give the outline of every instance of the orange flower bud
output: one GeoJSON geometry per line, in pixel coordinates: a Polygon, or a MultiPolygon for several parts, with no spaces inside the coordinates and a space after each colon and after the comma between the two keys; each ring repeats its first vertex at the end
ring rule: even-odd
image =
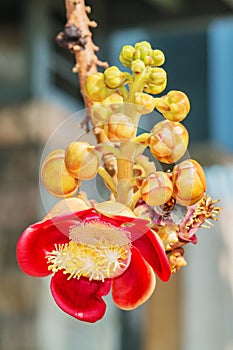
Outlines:
{"type": "Polygon", "coordinates": [[[129,117],[121,113],[115,113],[110,116],[107,123],[104,127],[105,132],[110,141],[129,141],[130,139],[135,137],[137,131],[137,127],[136,126],[129,117]]]}
{"type": "Polygon", "coordinates": [[[181,124],[177,122],[173,122],[165,120],[155,125],[151,131],[150,145],[150,150],[153,155],[160,161],[168,164],[172,164],[178,160],[183,156],[187,149],[189,137],[188,133],[185,127],[181,124]]]}
{"type": "Polygon", "coordinates": [[[49,193],[56,197],[70,197],[74,195],[78,188],[78,181],[71,176],[67,171],[64,163],[65,151],[63,150],[56,150],[49,154],[46,158],[42,166],[41,173],[41,178],[44,185],[49,193]]]}
{"type": "Polygon", "coordinates": [[[81,180],[88,180],[96,176],[100,162],[97,152],[87,143],[83,142],[78,142],[73,142],[67,147],[65,155],[65,163],[67,170],[72,176],[81,180]]]}
{"type": "Polygon", "coordinates": [[[204,171],[200,164],[196,161],[191,159],[190,160],[186,160],[182,162],[174,167],[172,176],[173,186],[174,191],[173,195],[178,203],[184,206],[189,206],[194,204],[198,202],[203,196],[206,190],[206,180],[204,171]]]}
{"type": "Polygon", "coordinates": [[[173,190],[172,183],[169,178],[167,174],[163,172],[157,172],[152,174],[151,174],[144,180],[142,184],[141,191],[142,198],[148,205],[152,206],[156,206],[161,205],[167,202],[171,197],[173,190]]]}
{"type": "Polygon", "coordinates": [[[166,95],[159,98],[155,98],[155,106],[159,112],[161,112],[165,118],[171,121],[178,122],[182,121],[187,115],[189,113],[190,109],[190,105],[188,97],[182,92],[173,90],[174,91],[171,91],[166,95]]]}

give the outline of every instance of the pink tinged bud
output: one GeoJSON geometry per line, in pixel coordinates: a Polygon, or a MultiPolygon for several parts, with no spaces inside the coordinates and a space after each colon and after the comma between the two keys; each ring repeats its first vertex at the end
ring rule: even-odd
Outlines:
{"type": "Polygon", "coordinates": [[[200,164],[196,161],[191,159],[190,160],[186,160],[179,164],[174,167],[173,172],[172,178],[173,184],[173,195],[178,203],[184,206],[189,206],[193,205],[199,201],[204,195],[206,191],[206,179],[204,171],[200,164]]]}
{"type": "Polygon", "coordinates": [[[171,164],[177,161],[183,156],[187,149],[189,137],[188,132],[185,127],[181,124],[176,122],[172,122],[165,120],[160,122],[155,125],[151,131],[150,146],[150,150],[153,155],[160,161],[167,164],[171,164]]]}
{"type": "Polygon", "coordinates": [[[42,166],[41,173],[41,178],[44,185],[49,193],[56,197],[65,197],[63,198],[72,197],[78,189],[78,181],[71,176],[67,171],[65,165],[64,159],[65,155],[65,151],[61,150],[56,150],[48,155],[45,160],[42,166]]]}
{"type": "Polygon", "coordinates": [[[73,142],[67,147],[65,155],[65,164],[68,172],[75,178],[82,180],[88,180],[96,176],[100,162],[99,157],[97,153],[88,143],[82,142],[77,142],[73,142]]]}
{"type": "Polygon", "coordinates": [[[136,136],[137,128],[136,126],[129,117],[121,113],[115,113],[110,116],[104,128],[106,134],[110,141],[128,141],[136,136]]]}
{"type": "Polygon", "coordinates": [[[161,205],[167,202],[171,197],[173,190],[172,183],[169,178],[167,174],[163,172],[157,172],[152,174],[151,174],[144,180],[142,184],[141,191],[142,198],[148,205],[152,206],[156,206],[161,205]]]}

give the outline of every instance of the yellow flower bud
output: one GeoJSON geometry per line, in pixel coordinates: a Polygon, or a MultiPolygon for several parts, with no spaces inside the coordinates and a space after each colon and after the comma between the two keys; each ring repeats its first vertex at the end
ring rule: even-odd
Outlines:
{"type": "Polygon", "coordinates": [[[151,174],[144,180],[142,184],[141,191],[142,198],[148,205],[152,206],[156,206],[161,205],[167,202],[171,197],[173,190],[172,183],[166,173],[158,171],[158,172],[151,174]]]}
{"type": "Polygon", "coordinates": [[[107,123],[104,127],[105,132],[110,141],[128,141],[136,136],[137,128],[136,126],[129,117],[121,113],[115,113],[110,116],[107,123]]]}
{"type": "Polygon", "coordinates": [[[65,150],[56,150],[49,154],[46,158],[42,166],[41,173],[41,178],[44,185],[49,193],[56,197],[66,197],[64,198],[70,197],[74,195],[78,188],[78,181],[71,176],[67,171],[65,165],[64,159],[65,155],[65,150]]]}
{"type": "Polygon", "coordinates": [[[65,163],[67,170],[72,176],[81,180],[88,180],[96,176],[100,162],[99,157],[96,151],[87,143],[74,141],[67,147],[65,155],[65,163]]]}
{"type": "Polygon", "coordinates": [[[114,93],[108,97],[107,98],[103,100],[102,104],[105,105],[109,105],[109,108],[110,106],[111,110],[114,110],[115,108],[115,106],[117,106],[123,103],[124,101],[122,96],[117,93],[114,93]]]}
{"type": "Polygon", "coordinates": [[[151,45],[150,43],[146,41],[142,41],[142,42],[135,43],[134,48],[135,46],[135,49],[139,50],[144,47],[144,48],[148,48],[146,49],[151,50],[151,45]]]}
{"type": "Polygon", "coordinates": [[[139,51],[140,53],[140,59],[144,61],[145,57],[147,57],[151,55],[152,53],[152,49],[150,43],[145,41],[140,42],[135,44],[135,49],[139,51]]]}
{"type": "Polygon", "coordinates": [[[135,51],[135,49],[134,47],[129,45],[125,45],[122,49],[120,53],[120,54],[119,58],[122,64],[126,67],[130,67],[133,60],[133,55],[135,51]]]}
{"type": "Polygon", "coordinates": [[[98,126],[100,127],[104,125],[107,119],[109,114],[109,110],[107,106],[103,105],[100,103],[96,103],[92,106],[91,111],[91,115],[92,121],[94,126],[98,126]]]}
{"type": "Polygon", "coordinates": [[[104,79],[107,86],[108,87],[112,89],[114,89],[120,86],[122,81],[122,72],[115,66],[114,66],[107,68],[104,72],[104,79]]]}
{"type": "Polygon", "coordinates": [[[176,122],[172,122],[165,120],[160,122],[155,125],[151,131],[150,143],[149,147],[152,154],[160,161],[168,164],[172,164],[178,160],[183,156],[187,149],[189,137],[188,133],[185,127],[181,124],[176,122]]]}
{"type": "Polygon", "coordinates": [[[87,95],[90,99],[94,101],[99,102],[103,100],[111,93],[112,93],[106,86],[104,79],[104,74],[102,73],[94,73],[87,77],[86,81],[85,82],[85,91],[87,95]]]}
{"type": "Polygon", "coordinates": [[[154,109],[155,104],[154,103],[154,98],[150,95],[143,93],[135,93],[135,97],[134,101],[137,106],[138,111],[144,114],[146,114],[151,113],[154,109]]]}
{"type": "Polygon", "coordinates": [[[114,93],[102,101],[102,103],[97,102],[92,106],[91,113],[91,117],[94,125],[97,126],[102,127],[106,122],[106,121],[111,114],[114,113],[120,112],[123,107],[124,100],[123,99],[118,93],[114,93]]]}
{"type": "Polygon", "coordinates": [[[161,112],[166,119],[177,122],[181,121],[186,117],[190,110],[190,105],[188,97],[183,93],[184,92],[172,90],[166,95],[159,98],[155,98],[155,106],[159,112],[161,112]]]}
{"type": "Polygon", "coordinates": [[[144,91],[148,93],[155,94],[157,94],[161,92],[165,89],[167,82],[167,76],[165,70],[161,68],[157,68],[156,66],[156,68],[152,68],[147,81],[144,87],[144,91]]]}
{"type": "Polygon", "coordinates": [[[145,66],[144,62],[139,59],[137,59],[133,61],[131,65],[131,69],[133,73],[138,74],[142,73],[144,71],[145,67],[145,66]]]}
{"type": "Polygon", "coordinates": [[[153,50],[152,59],[153,57],[153,65],[155,66],[159,66],[163,65],[165,61],[165,57],[163,52],[160,50],[153,50]]]}
{"type": "Polygon", "coordinates": [[[196,161],[191,159],[190,160],[186,160],[182,162],[174,167],[172,176],[173,186],[174,190],[173,195],[178,203],[184,206],[189,206],[194,204],[198,202],[203,196],[206,191],[206,179],[204,171],[200,164],[196,161]]]}

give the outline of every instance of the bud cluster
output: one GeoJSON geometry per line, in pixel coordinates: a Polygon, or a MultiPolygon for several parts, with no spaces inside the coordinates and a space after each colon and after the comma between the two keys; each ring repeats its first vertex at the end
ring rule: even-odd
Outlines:
{"type": "MultiPolygon", "coordinates": [[[[109,67],[102,73],[94,73],[87,78],[84,90],[93,103],[91,114],[94,126],[100,128],[105,136],[106,142],[93,146],[85,142],[75,141],[69,144],[66,150],[57,150],[48,155],[43,164],[41,172],[42,181],[49,192],[56,197],[73,197],[81,185],[81,181],[92,179],[98,174],[103,178],[103,182],[111,192],[112,199],[122,203],[135,212],[136,216],[150,218],[152,228],[159,234],[169,257],[172,272],[177,271],[180,267],[185,265],[182,246],[189,242],[195,242],[194,226],[186,226],[181,222],[183,213],[188,213],[188,223],[192,222],[192,213],[197,213],[196,209],[206,196],[206,180],[204,171],[199,163],[195,160],[181,158],[186,156],[189,139],[188,131],[181,123],[190,111],[190,104],[187,95],[180,91],[173,90],[160,97],[151,96],[162,92],[166,88],[167,78],[165,70],[160,67],[164,62],[164,54],[159,50],[154,50],[148,42],[138,42],[133,46],[127,45],[123,47],[120,53],[120,61],[126,67],[131,69],[132,74],[122,71],[116,66],[109,67]],[[156,108],[165,119],[155,124],[150,132],[137,136],[139,120],[142,114],[149,114],[156,108]],[[149,160],[143,153],[147,147],[151,154],[158,162],[169,165],[169,171],[158,171],[154,163],[149,160]],[[109,172],[106,163],[106,154],[111,155],[114,160],[114,171],[109,172]],[[181,219],[177,220],[175,211],[181,207],[181,219]]],[[[202,220],[199,224],[195,220],[196,230],[208,217],[212,218],[209,212],[210,205],[202,214],[202,220]]]]}

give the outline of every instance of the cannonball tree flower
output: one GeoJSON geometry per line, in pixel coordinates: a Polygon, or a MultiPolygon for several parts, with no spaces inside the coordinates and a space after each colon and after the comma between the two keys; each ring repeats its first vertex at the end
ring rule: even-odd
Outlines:
{"type": "Polygon", "coordinates": [[[169,263],[160,240],[153,231],[148,228],[148,221],[136,218],[130,210],[119,203],[110,201],[105,203],[97,204],[96,208],[90,207],[79,198],[70,198],[58,202],[45,219],[28,227],[21,236],[17,245],[17,259],[20,267],[26,274],[37,277],[43,277],[52,274],[51,285],[51,291],[56,303],[63,311],[80,320],[88,322],[95,322],[103,317],[106,309],[106,305],[102,297],[108,294],[112,288],[113,302],[120,308],[126,310],[134,309],[146,301],[154,291],[155,285],[155,273],[162,281],[167,281],[170,277],[170,268],[169,263]],[[102,208],[111,208],[107,211],[103,212],[102,208]],[[114,212],[113,208],[118,208],[114,212]]]}

